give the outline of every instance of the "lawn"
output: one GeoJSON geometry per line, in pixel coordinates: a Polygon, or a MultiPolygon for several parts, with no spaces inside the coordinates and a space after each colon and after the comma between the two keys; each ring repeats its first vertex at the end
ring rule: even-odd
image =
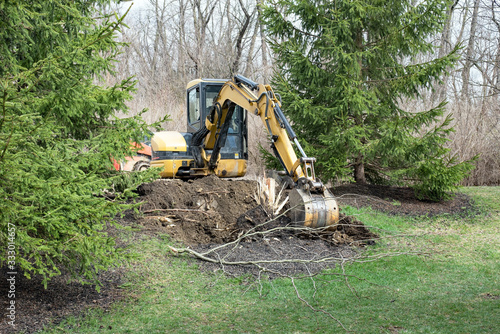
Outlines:
{"type": "MultiPolygon", "coordinates": [[[[140,256],[128,269],[128,282],[122,286],[127,297],[107,311],[94,309],[79,317],[69,318],[58,324],[45,329],[44,333],[215,333],[219,332],[252,333],[342,333],[347,331],[358,333],[489,333],[500,332],[497,328],[500,318],[500,187],[472,187],[460,190],[474,198],[477,212],[460,216],[444,215],[436,217],[409,217],[389,216],[367,208],[358,210],[347,206],[344,211],[356,217],[384,237],[374,246],[366,247],[365,255],[378,260],[357,262],[326,272],[313,278],[297,279],[262,279],[257,281],[250,277],[229,278],[219,272],[209,273],[200,271],[195,261],[187,257],[173,255],[168,246],[177,244],[166,235],[163,239],[146,237],[132,247],[140,256]]],[[[124,232],[123,238],[131,237],[124,232]]]]}

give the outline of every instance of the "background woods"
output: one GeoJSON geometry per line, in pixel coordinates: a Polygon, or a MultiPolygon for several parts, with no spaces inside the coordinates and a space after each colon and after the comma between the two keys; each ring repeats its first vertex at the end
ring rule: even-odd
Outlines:
{"type": "MultiPolygon", "coordinates": [[[[146,121],[152,121],[167,113],[174,119],[165,126],[170,130],[183,130],[185,126],[184,115],[184,90],[186,82],[199,77],[219,77],[227,78],[236,73],[241,73],[257,81],[269,82],[274,71],[273,55],[269,47],[265,29],[260,20],[262,13],[261,0],[216,1],[208,0],[149,0],[134,2],[131,12],[126,19],[129,28],[122,32],[121,38],[131,46],[120,55],[117,72],[124,78],[134,74],[138,80],[137,91],[134,100],[130,102],[130,109],[137,112],[147,107],[146,121]]],[[[411,111],[429,110],[444,100],[448,101],[444,117],[452,114],[455,132],[450,134],[448,146],[458,161],[468,160],[479,154],[479,159],[475,162],[477,167],[463,183],[469,185],[500,184],[500,176],[500,8],[498,0],[456,0],[448,4],[448,16],[442,30],[427,38],[435,47],[433,51],[419,54],[413,59],[399,59],[404,62],[425,63],[442,57],[459,45],[458,62],[452,70],[435,82],[433,90],[426,87],[420,88],[420,97],[416,99],[403,99],[399,102],[403,109],[411,111]]],[[[259,123],[250,118],[253,123],[250,141],[255,144],[265,136],[259,123]]],[[[122,11],[130,6],[131,1],[120,4],[122,11]]],[[[254,154],[254,164],[259,158],[254,154]]]]}
{"type": "MultiPolygon", "coordinates": [[[[171,114],[175,120],[178,114],[179,127],[184,126],[183,109],[186,83],[195,78],[228,78],[234,74],[245,74],[257,80],[267,80],[271,72],[270,55],[264,37],[263,29],[258,19],[259,13],[257,4],[260,0],[217,1],[191,0],[174,0],[170,1],[151,0],[137,2],[131,7],[135,8],[126,20],[130,28],[123,32],[122,39],[130,45],[121,56],[119,66],[124,77],[135,75],[141,82],[135,103],[138,109],[140,104],[149,107],[152,118],[165,113],[171,114]]],[[[122,7],[131,5],[127,3],[122,7]]]]}

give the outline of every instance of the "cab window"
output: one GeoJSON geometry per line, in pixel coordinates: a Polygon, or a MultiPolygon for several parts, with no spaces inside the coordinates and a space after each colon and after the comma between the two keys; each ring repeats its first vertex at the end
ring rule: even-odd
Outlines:
{"type": "Polygon", "coordinates": [[[221,89],[221,85],[207,85],[205,89],[205,104],[208,114],[208,112],[213,104],[215,98],[217,97],[220,90],[221,89]]]}
{"type": "Polygon", "coordinates": [[[199,87],[197,87],[188,92],[188,121],[190,125],[198,129],[199,129],[200,125],[200,98],[199,87]]]}

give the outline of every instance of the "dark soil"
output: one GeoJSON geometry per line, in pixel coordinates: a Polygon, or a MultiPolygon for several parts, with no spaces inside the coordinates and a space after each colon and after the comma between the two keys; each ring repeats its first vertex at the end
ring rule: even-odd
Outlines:
{"type": "MultiPolygon", "coordinates": [[[[144,201],[137,214],[131,211],[122,218],[118,218],[122,224],[141,228],[137,233],[139,237],[144,234],[154,237],[166,234],[200,252],[207,252],[210,257],[227,261],[259,262],[254,264],[224,266],[199,260],[200,268],[209,271],[222,271],[231,275],[248,274],[258,276],[264,273],[270,277],[308,275],[333,266],[331,261],[309,263],[291,262],[287,260],[317,260],[353,256],[360,248],[373,243],[376,236],[360,222],[344,216],[337,227],[323,232],[298,232],[283,228],[291,226],[289,219],[285,217],[272,218],[268,211],[256,202],[255,196],[257,185],[255,181],[241,181],[221,180],[213,176],[192,181],[164,180],[138,187],[139,200],[144,201]],[[232,246],[210,252],[214,247],[237,240],[232,246]],[[277,259],[286,260],[281,263],[263,263],[262,260],[271,261],[277,259]],[[263,233],[272,228],[282,228],[272,233],[263,233]],[[255,230],[262,233],[252,234],[255,230]]],[[[6,313],[2,312],[0,333],[14,333],[22,331],[32,333],[41,329],[47,324],[56,323],[68,315],[77,315],[91,307],[108,308],[111,303],[121,298],[119,286],[122,282],[123,271],[117,270],[101,274],[102,285],[100,294],[91,286],[83,286],[75,282],[68,283],[68,274],[53,278],[49,283],[47,290],[43,288],[40,277],[27,280],[20,272],[16,277],[16,330],[7,324],[6,313]]],[[[457,195],[454,199],[440,203],[418,201],[411,189],[374,186],[343,185],[332,189],[333,194],[339,198],[340,205],[367,206],[393,214],[401,214],[418,216],[448,213],[465,213],[472,208],[473,203],[465,195],[457,195]]],[[[6,279],[2,279],[0,285],[0,304],[4,311],[8,305],[8,285],[6,279]]],[[[4,269],[2,277],[7,277],[4,269]]]]}
{"type": "Polygon", "coordinates": [[[214,176],[210,176],[192,181],[172,180],[163,180],[143,185],[139,187],[140,200],[145,202],[139,210],[144,216],[137,216],[133,220],[143,226],[145,232],[155,234],[169,234],[172,238],[183,242],[188,245],[215,243],[219,244],[234,240],[236,231],[234,227],[239,216],[258,205],[254,197],[256,190],[256,183],[252,181],[240,180],[236,181],[220,179],[214,176]]]}
{"type": "Polygon", "coordinates": [[[15,298],[8,299],[9,283],[6,279],[11,277],[6,269],[1,269],[0,294],[1,319],[0,326],[0,333],[31,333],[41,330],[43,326],[53,322],[57,323],[69,315],[77,315],[90,308],[98,307],[107,310],[115,302],[122,298],[119,285],[123,283],[122,278],[123,274],[122,270],[111,270],[100,275],[101,287],[100,292],[96,291],[95,286],[83,285],[74,281],[69,281],[69,275],[66,274],[52,278],[48,284],[47,289],[43,288],[41,276],[33,276],[31,280],[27,279],[23,274],[18,272],[15,276],[15,298]],[[15,329],[7,323],[13,319],[6,318],[8,306],[11,300],[15,300],[15,329]]]}
{"type": "Polygon", "coordinates": [[[373,244],[378,235],[371,232],[360,222],[352,218],[341,215],[339,223],[336,227],[320,231],[306,230],[299,230],[285,217],[278,217],[271,220],[261,205],[248,211],[239,217],[236,226],[239,237],[235,242],[227,244],[222,248],[217,244],[201,244],[193,247],[194,250],[216,261],[222,260],[228,263],[239,263],[234,265],[215,262],[199,261],[201,269],[212,272],[220,271],[233,276],[238,276],[249,274],[257,278],[263,274],[271,278],[278,277],[295,277],[307,275],[313,275],[324,269],[333,268],[340,258],[348,258],[354,256],[358,250],[350,246],[363,246],[373,244]]]}
{"type": "Polygon", "coordinates": [[[348,205],[356,207],[365,207],[369,206],[376,210],[395,215],[424,216],[433,216],[443,214],[457,214],[464,215],[474,211],[474,204],[471,198],[464,194],[459,193],[454,195],[451,199],[439,202],[420,200],[416,197],[412,188],[406,188],[385,186],[348,184],[346,185],[338,186],[331,189],[332,193],[336,196],[340,206],[344,205],[348,205]]]}
{"type": "MultiPolygon", "coordinates": [[[[208,177],[192,181],[170,180],[163,180],[143,185],[139,187],[140,200],[145,202],[140,209],[141,215],[127,217],[126,219],[142,226],[144,232],[154,234],[168,234],[173,238],[191,246],[203,244],[220,244],[234,241],[240,233],[272,219],[271,215],[255,200],[257,189],[257,182],[245,180],[243,181],[223,180],[216,177],[208,177]]],[[[338,239],[335,243],[358,241],[375,237],[362,224],[349,217],[343,217],[343,224],[334,230],[346,236],[338,239]],[[357,228],[347,228],[347,224],[356,224],[357,228]]],[[[258,230],[264,230],[279,226],[286,226],[290,224],[290,220],[284,216],[276,218],[258,230]]],[[[329,231],[325,234],[334,232],[329,231]]]]}

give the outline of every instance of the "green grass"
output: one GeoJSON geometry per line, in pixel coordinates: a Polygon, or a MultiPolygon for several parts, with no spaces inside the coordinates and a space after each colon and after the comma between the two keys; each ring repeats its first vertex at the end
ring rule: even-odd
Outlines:
{"type": "MultiPolygon", "coordinates": [[[[431,218],[391,217],[368,209],[360,210],[349,208],[344,209],[388,238],[368,249],[368,255],[401,252],[400,256],[385,257],[375,262],[357,263],[345,267],[346,273],[355,276],[348,279],[349,287],[341,276],[326,274],[312,279],[296,280],[297,291],[314,307],[328,312],[341,321],[348,330],[358,333],[498,333],[498,322],[500,318],[500,187],[476,187],[462,189],[474,198],[480,211],[480,215],[460,217],[449,215],[431,218]]],[[[220,333],[341,333],[346,331],[334,320],[322,312],[314,312],[298,299],[293,286],[288,279],[262,280],[260,285],[247,278],[227,278],[219,274],[201,273],[189,258],[172,256],[167,246],[171,241],[167,238],[163,240],[146,240],[133,246],[143,255],[130,269],[128,282],[125,286],[127,297],[125,301],[117,303],[110,311],[91,310],[85,316],[68,318],[61,323],[46,329],[43,333],[220,333]]]]}

